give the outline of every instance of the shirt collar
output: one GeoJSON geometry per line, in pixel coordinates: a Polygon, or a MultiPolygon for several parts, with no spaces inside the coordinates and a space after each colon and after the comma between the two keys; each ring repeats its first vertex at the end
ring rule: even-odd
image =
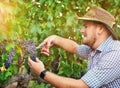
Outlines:
{"type": "Polygon", "coordinates": [[[105,48],[106,47],[111,43],[112,43],[113,40],[112,36],[111,36],[107,38],[96,50],[102,52],[105,48]]]}

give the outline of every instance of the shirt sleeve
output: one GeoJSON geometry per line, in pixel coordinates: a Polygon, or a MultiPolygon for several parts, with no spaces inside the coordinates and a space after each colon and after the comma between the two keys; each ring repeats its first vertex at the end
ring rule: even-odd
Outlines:
{"type": "Polygon", "coordinates": [[[99,63],[93,68],[86,73],[81,79],[91,88],[98,88],[103,85],[106,84],[107,84],[115,80],[120,77],[120,52],[118,51],[111,51],[113,52],[109,52],[105,54],[104,54],[99,63]]]}
{"type": "Polygon", "coordinates": [[[89,54],[91,50],[89,46],[85,45],[79,45],[76,49],[77,54],[83,58],[87,59],[88,58],[88,54],[89,54]]]}

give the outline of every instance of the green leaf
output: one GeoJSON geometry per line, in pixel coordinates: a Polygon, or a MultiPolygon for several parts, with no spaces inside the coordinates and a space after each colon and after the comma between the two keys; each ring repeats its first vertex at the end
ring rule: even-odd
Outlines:
{"type": "Polygon", "coordinates": [[[6,54],[2,54],[2,59],[3,61],[8,59],[8,55],[6,54]]]}
{"type": "Polygon", "coordinates": [[[10,73],[12,72],[7,71],[5,73],[5,77],[6,79],[13,74],[10,73]]]}
{"type": "Polygon", "coordinates": [[[7,51],[11,51],[11,49],[15,47],[15,44],[11,43],[8,43],[5,48],[7,51]]]}

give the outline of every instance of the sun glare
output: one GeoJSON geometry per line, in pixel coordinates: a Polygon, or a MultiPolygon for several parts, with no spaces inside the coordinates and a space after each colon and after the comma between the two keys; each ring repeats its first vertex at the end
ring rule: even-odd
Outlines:
{"type": "Polygon", "coordinates": [[[10,35],[12,34],[10,34],[12,30],[11,28],[12,24],[12,22],[14,19],[14,12],[15,4],[11,2],[8,0],[3,1],[3,0],[0,2],[0,37],[1,35],[0,40],[2,40],[10,38],[10,35]]]}

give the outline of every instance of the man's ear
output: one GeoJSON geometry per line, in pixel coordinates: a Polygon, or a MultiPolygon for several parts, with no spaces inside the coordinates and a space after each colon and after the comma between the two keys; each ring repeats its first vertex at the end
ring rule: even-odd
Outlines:
{"type": "Polygon", "coordinates": [[[104,30],[104,26],[103,25],[99,25],[98,28],[98,35],[101,35],[102,34],[104,30]]]}

